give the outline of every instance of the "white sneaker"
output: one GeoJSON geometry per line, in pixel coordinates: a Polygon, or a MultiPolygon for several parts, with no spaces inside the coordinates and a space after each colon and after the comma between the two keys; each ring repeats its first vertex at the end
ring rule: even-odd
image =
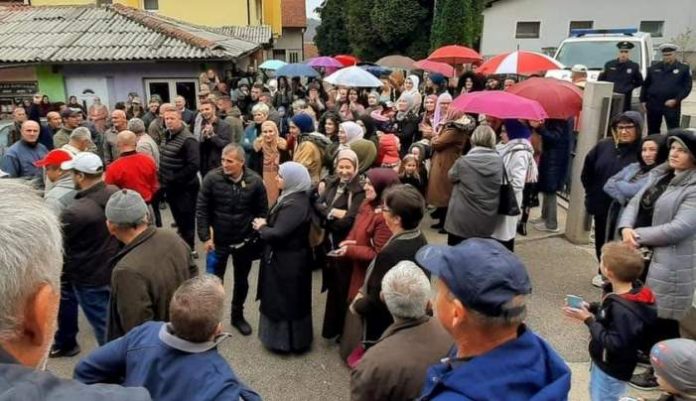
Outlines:
{"type": "Polygon", "coordinates": [[[534,224],[534,228],[539,231],[552,233],[556,233],[560,232],[560,228],[556,228],[552,229],[547,227],[545,222],[541,222],[541,223],[534,224]]]}
{"type": "Polygon", "coordinates": [[[537,218],[529,220],[529,223],[533,225],[541,223],[545,221],[543,218],[539,217],[540,218],[537,218]]]}
{"type": "Polygon", "coordinates": [[[603,287],[605,281],[604,277],[600,274],[596,274],[592,279],[592,285],[596,287],[601,288],[603,287]]]}

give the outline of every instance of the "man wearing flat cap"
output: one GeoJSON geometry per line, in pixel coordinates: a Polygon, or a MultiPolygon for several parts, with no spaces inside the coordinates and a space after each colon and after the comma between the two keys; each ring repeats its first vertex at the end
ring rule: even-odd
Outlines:
{"type": "Polygon", "coordinates": [[[148,217],[149,213],[146,203],[138,192],[126,188],[111,195],[106,205],[105,212],[108,230],[115,237],[124,244],[123,248],[110,262],[112,268],[111,283],[111,296],[109,304],[109,319],[107,325],[107,341],[111,341],[124,335],[133,328],[148,321],[168,321],[170,301],[177,288],[185,281],[197,274],[197,269],[185,242],[174,231],[157,229],[149,225],[148,217]]]}
{"type": "Polygon", "coordinates": [[[660,133],[663,116],[669,130],[680,127],[681,107],[682,100],[688,96],[692,88],[692,80],[690,67],[678,61],[675,53],[680,49],[676,45],[665,43],[658,48],[662,54],[662,60],[649,68],[641,91],[640,100],[643,107],[647,114],[648,134],[660,133]]]}
{"type": "Polygon", "coordinates": [[[531,283],[525,267],[515,255],[494,239],[473,238],[465,241],[456,246],[426,245],[415,255],[418,263],[438,278],[437,286],[438,292],[435,302],[436,315],[454,340],[455,346],[449,356],[429,369],[421,397],[422,400],[463,400],[554,401],[567,400],[570,384],[570,370],[553,348],[523,324],[527,311],[526,301],[531,291],[531,283]]]}
{"type": "Polygon", "coordinates": [[[642,86],[643,82],[643,78],[638,64],[630,59],[630,51],[636,46],[629,41],[622,41],[616,44],[619,52],[617,58],[607,62],[598,77],[598,81],[614,82],[614,92],[625,95],[623,111],[627,111],[631,109],[632,94],[634,89],[642,86]]]}

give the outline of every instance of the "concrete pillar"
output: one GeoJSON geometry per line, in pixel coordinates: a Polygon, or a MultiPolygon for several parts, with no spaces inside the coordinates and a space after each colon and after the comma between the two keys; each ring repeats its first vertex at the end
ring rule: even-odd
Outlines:
{"type": "Polygon", "coordinates": [[[581,173],[586,155],[606,133],[609,122],[610,112],[613,90],[613,83],[603,82],[587,82],[584,92],[581,120],[581,129],[577,139],[576,151],[571,170],[571,189],[565,235],[570,242],[578,244],[586,244],[590,242],[589,235],[591,227],[590,217],[587,213],[584,204],[585,192],[581,180],[581,173]]]}

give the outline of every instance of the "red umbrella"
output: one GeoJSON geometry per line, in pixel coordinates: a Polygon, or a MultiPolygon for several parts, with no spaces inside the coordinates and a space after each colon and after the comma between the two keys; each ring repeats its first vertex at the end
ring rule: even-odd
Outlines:
{"type": "Polygon", "coordinates": [[[548,118],[547,114],[539,102],[521,97],[504,91],[484,91],[464,94],[457,97],[450,106],[468,113],[483,114],[501,119],[513,119],[542,120],[548,118]]]}
{"type": "Polygon", "coordinates": [[[456,45],[450,45],[439,48],[429,55],[427,59],[432,61],[443,62],[452,65],[471,63],[479,63],[483,60],[480,54],[474,50],[467,47],[456,45]]]}
{"type": "Polygon", "coordinates": [[[455,74],[454,68],[447,64],[433,61],[426,59],[414,63],[412,67],[433,73],[439,73],[447,77],[453,77],[455,74]]]}
{"type": "Polygon", "coordinates": [[[564,69],[563,65],[555,60],[543,54],[525,51],[515,51],[515,52],[500,54],[484,62],[475,72],[486,75],[493,74],[528,74],[555,69],[564,69]]]}
{"type": "Polygon", "coordinates": [[[582,110],[583,96],[583,92],[573,84],[569,82],[553,78],[540,78],[534,77],[514,85],[508,88],[507,92],[532,100],[538,101],[550,117],[548,118],[561,119],[566,119],[577,115],[582,110]]]}
{"type": "Polygon", "coordinates": [[[351,55],[338,55],[333,57],[339,62],[345,67],[357,65],[358,61],[360,60],[356,57],[351,55]]]}

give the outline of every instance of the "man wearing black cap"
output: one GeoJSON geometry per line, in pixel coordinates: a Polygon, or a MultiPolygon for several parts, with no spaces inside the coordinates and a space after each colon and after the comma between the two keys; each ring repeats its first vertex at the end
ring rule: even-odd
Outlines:
{"type": "Polygon", "coordinates": [[[647,113],[648,134],[660,133],[663,115],[668,129],[678,128],[680,125],[681,101],[688,96],[692,88],[692,80],[690,67],[678,61],[676,57],[678,46],[671,44],[663,44],[659,48],[662,54],[662,60],[649,68],[641,91],[640,100],[647,113]]]}
{"type": "Polygon", "coordinates": [[[423,247],[416,255],[417,262],[438,278],[438,292],[435,302],[436,314],[443,326],[453,338],[456,345],[448,358],[429,369],[421,399],[445,401],[458,399],[473,400],[566,400],[570,389],[570,370],[553,348],[524,325],[527,298],[531,291],[531,283],[525,267],[516,256],[495,240],[475,238],[467,240],[454,247],[431,245],[423,247]]]}
{"type": "Polygon", "coordinates": [[[80,112],[69,108],[64,109],[60,115],[62,119],[63,123],[63,127],[54,134],[53,138],[54,148],[59,149],[70,142],[70,135],[72,131],[80,126],[80,112]]]}
{"type": "Polygon", "coordinates": [[[632,93],[634,89],[642,86],[643,80],[639,65],[630,59],[630,51],[636,46],[628,41],[622,41],[616,44],[619,51],[618,58],[607,62],[598,77],[598,81],[614,82],[614,92],[623,94],[625,98],[623,111],[627,111],[631,109],[632,93]]]}

